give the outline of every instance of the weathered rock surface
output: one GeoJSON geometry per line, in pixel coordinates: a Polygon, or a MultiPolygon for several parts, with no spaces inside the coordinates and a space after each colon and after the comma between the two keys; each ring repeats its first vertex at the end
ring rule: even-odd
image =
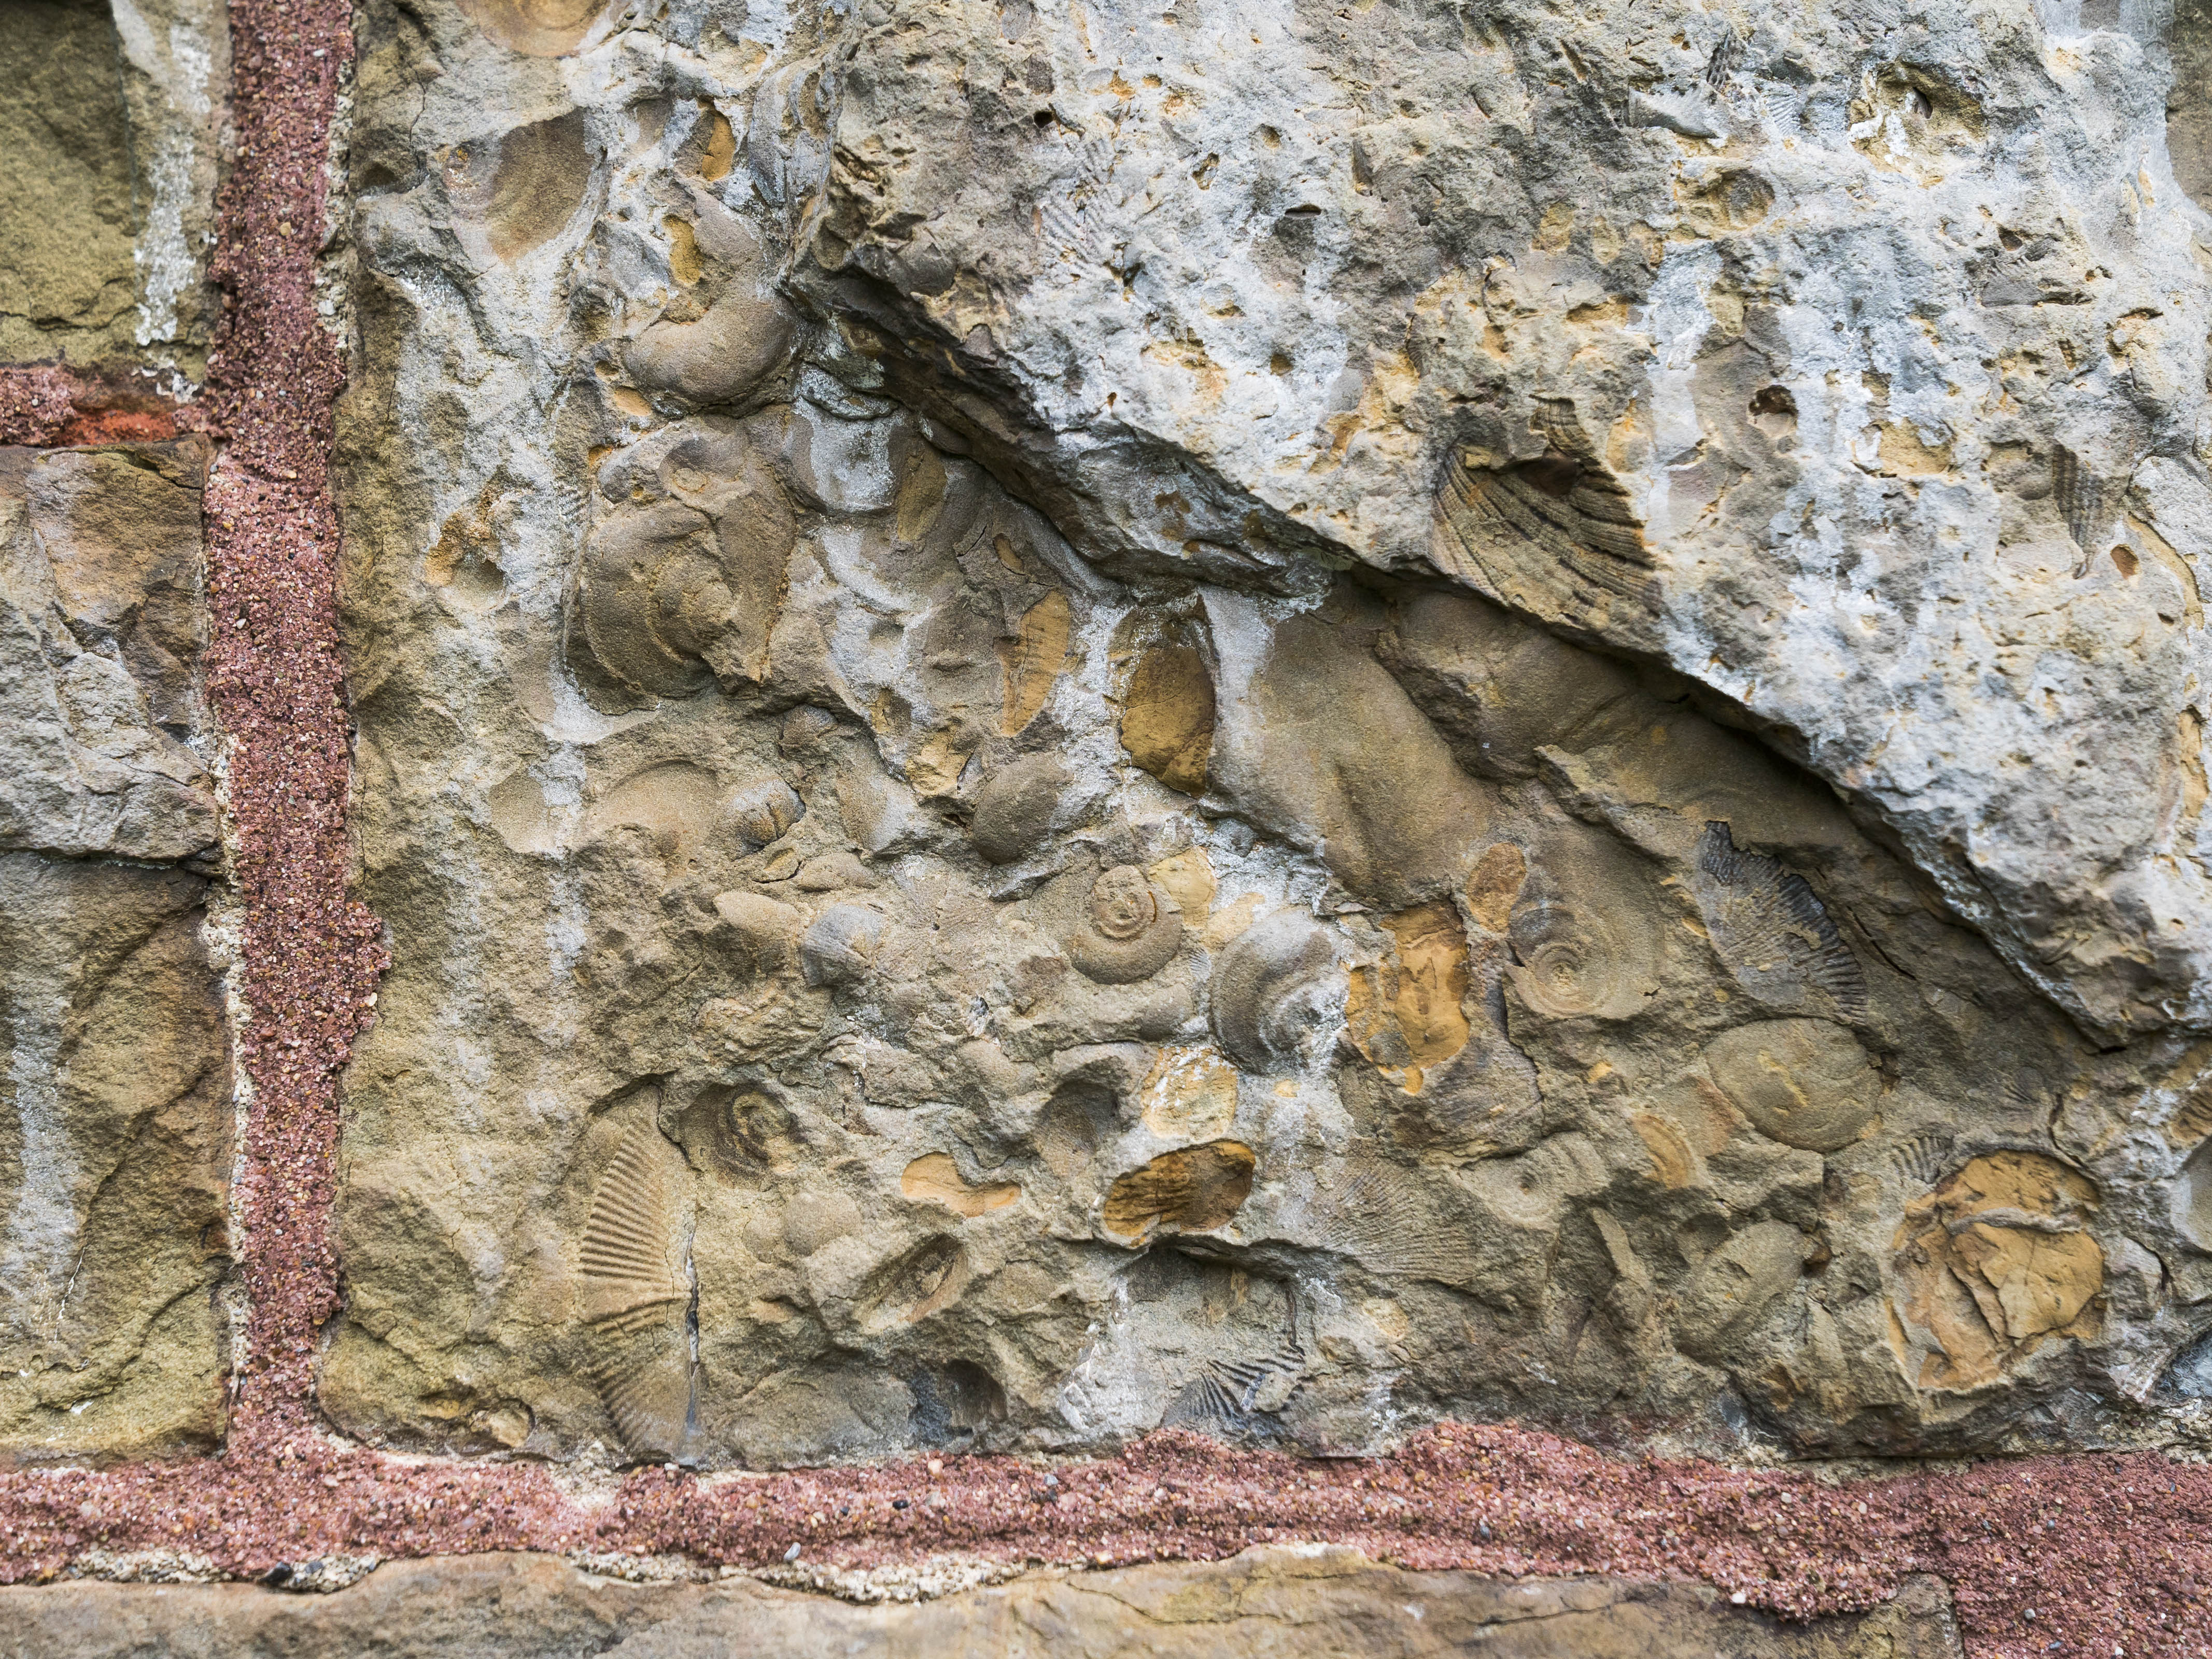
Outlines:
{"type": "MultiPolygon", "coordinates": [[[[913,1444],[1094,1447],[1170,1422],[1338,1452],[1442,1413],[1532,1417],[1603,1436],[1842,1450],[2078,1443],[2197,1431],[2163,1370],[2201,1332],[2212,1218],[2203,1053],[2179,1036],[2098,1036],[2191,1018],[2197,869],[2143,779],[2192,776],[2175,740],[2196,631],[2168,508],[2199,464],[2144,435],[2124,553],[2030,580],[2062,526],[2034,467],[2118,468],[2066,422],[2118,397],[2100,356],[2062,383],[1960,367],[1976,329],[2059,352],[2030,300],[1920,298],[2019,238],[1956,192],[2094,165],[1998,142],[2035,74],[2073,88],[2037,118],[2148,120],[2163,48],[2012,15],[1884,34],[1848,11],[1797,24],[1592,15],[1571,38],[1505,9],[1480,34],[1419,9],[1200,17],[974,6],[744,23],[691,9],[523,45],[514,19],[436,6],[366,12],[355,143],[357,374],[342,423],[363,895],[391,927],[395,965],[350,1075],[340,1220],[349,1298],[323,1368],[323,1405],[349,1431],[396,1445],[723,1465],[871,1456],[913,1444]],[[2003,678],[1921,665],[1926,604],[2021,645],[2065,633],[2087,724],[2039,730],[1994,795],[1986,721],[2021,718],[2003,678]],[[1770,746],[1699,676],[1797,732],[1870,817],[1770,746]],[[2114,895],[2153,863],[2181,896],[2146,954],[2114,895]],[[1868,686],[1910,681],[1919,701],[1860,762],[1868,686]],[[1814,592],[1791,561],[1875,559],[1888,574],[1814,592]],[[1957,34],[1972,70],[1914,68],[1957,34]]],[[[2172,318],[2199,302],[2179,198],[2143,186],[2128,222],[2050,257],[2105,259],[2075,323],[2171,278],[2172,318]]]]}
{"type": "Polygon", "coordinates": [[[70,857],[103,855],[150,860],[212,860],[218,842],[213,781],[194,742],[206,728],[196,670],[206,633],[200,520],[208,446],[191,438],[171,444],[95,449],[0,449],[0,848],[35,848],[70,857]]]}
{"type": "Polygon", "coordinates": [[[2017,2],[1998,6],[1688,6],[1493,7],[875,7],[841,41],[833,155],[817,228],[793,276],[903,398],[938,416],[1111,568],[1207,575],[1305,592],[1328,559],[1449,575],[1570,634],[1667,665],[1733,701],[1876,820],[2014,966],[2081,1019],[2112,1031],[2204,1025],[2212,1012],[2204,803],[2207,250],[2203,8],[2017,2]]]}
{"type": "Polygon", "coordinates": [[[77,363],[131,362],[198,375],[216,309],[205,276],[215,187],[228,143],[226,91],[230,44],[226,10],[217,0],[6,0],[0,43],[0,362],[58,359],[77,363]]]}
{"type": "Polygon", "coordinates": [[[1407,1573],[1340,1549],[1261,1548],[1217,1565],[1146,1566],[1081,1574],[1050,1571],[915,1605],[857,1606],[736,1578],[709,1585],[635,1583],[588,1575],[550,1556],[478,1556],[392,1563],[332,1595],[287,1595],[252,1587],[77,1583],[0,1589],[0,1655],[23,1659],[63,1651],[87,1659],[157,1651],[182,1659],[307,1659],[321,1655],[434,1656],[461,1652],[489,1659],[619,1654],[626,1659],[678,1659],[738,1651],[812,1655],[1166,1656],[1456,1654],[1476,1650],[1515,1659],[1700,1659],[1721,1650],[1745,1659],[1951,1659],[1961,1651],[1946,1596],[1935,1580],[1913,1580],[1894,1601],[1869,1613],[1789,1626],[1729,1605],[1710,1589],[1602,1579],[1497,1581],[1463,1573],[1407,1573]]]}
{"type": "Polygon", "coordinates": [[[0,1449],[18,1457],[79,1454],[143,1455],[210,1447],[222,1433],[226,1316],[215,1297],[227,1263],[227,1188],[232,1103],[223,993],[204,930],[218,831],[198,672],[205,628],[200,514],[207,446],[187,441],[94,449],[0,449],[0,1449]]]}

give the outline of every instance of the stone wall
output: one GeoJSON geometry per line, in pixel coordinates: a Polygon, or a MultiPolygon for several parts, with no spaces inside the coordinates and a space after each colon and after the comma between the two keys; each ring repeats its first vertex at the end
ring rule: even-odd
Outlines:
{"type": "Polygon", "coordinates": [[[896,1645],[1004,1626],[1120,1650],[1105,1601],[1221,1595],[1382,1644],[1382,1601],[1427,1595],[1460,1640],[1748,1645],[1777,1654],[1938,1650],[2060,1635],[2158,1647],[2203,1612],[2196,1458],[2212,1433],[2212,1114],[2204,679],[2212,12],[2096,0],[1828,7],[996,3],[598,6],[588,0],[0,0],[0,1573],[357,1585],[312,1613],[255,1592],[6,1591],[40,1630],[137,1621],[170,1644],[329,1642],[417,1582],[464,1622],[496,1580],[557,1626],[679,1644],[811,1622],[728,1568],[850,1595],[957,1548],[981,1576],[1335,1540],[1462,1583],[1295,1553],[1102,1592],[1051,1576],[838,1632],[896,1645]],[[684,1581],[645,1613],[549,1561],[372,1568],[494,1549],[684,1581]],[[2068,1516],[2067,1571],[2109,1543],[2129,1600],[2052,1577],[2039,1480],[2068,1516]],[[1539,1621],[1495,1576],[1584,1574],[1539,1621]],[[1898,1460],[2008,1457],[2007,1484],[1898,1460]]]}

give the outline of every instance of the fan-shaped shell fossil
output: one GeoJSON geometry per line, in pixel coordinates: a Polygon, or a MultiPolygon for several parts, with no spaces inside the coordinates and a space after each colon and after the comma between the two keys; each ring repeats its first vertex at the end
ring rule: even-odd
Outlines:
{"type": "Polygon", "coordinates": [[[1852,1143],[1881,1110],[1883,1083],[1862,1045],[1848,1030],[1826,1019],[1793,1018],[1764,1022],[1730,1030],[1705,1047],[1703,1059],[1716,1084],[1760,1133],[1778,1142],[1808,1151],[1832,1153],[1852,1143]]]}
{"type": "Polygon", "coordinates": [[[1349,1255],[1373,1272],[1461,1284],[1473,1277],[1476,1265],[1473,1240],[1462,1230],[1445,1224],[1437,1215],[1432,1187],[1418,1170],[1371,1158],[1346,1164],[1316,1201],[1314,1226],[1316,1240],[1322,1247],[1349,1255]]]}
{"type": "Polygon", "coordinates": [[[1239,1067],[1262,1073],[1304,1065],[1342,1020],[1347,987],[1330,936],[1308,915],[1287,909],[1258,921],[1224,949],[1213,970],[1211,1018],[1219,1047],[1239,1067]]]}
{"type": "Polygon", "coordinates": [[[970,823],[970,837],[980,856],[994,866],[1013,863],[1045,845],[1062,798],[1071,781],[1066,764],[1055,755],[1040,754],[1018,758],[993,774],[976,793],[970,823]]]}
{"type": "Polygon", "coordinates": [[[742,841],[753,848],[766,846],[781,838],[805,815],[805,804],[786,781],[777,777],[763,777],[734,787],[724,799],[722,805],[726,817],[742,841]]]}
{"type": "Polygon", "coordinates": [[[691,1291],[677,1264],[680,1169],[675,1149],[658,1133],[650,1113],[641,1113],[625,1133],[594,1190],[579,1257],[580,1311],[591,1328],[588,1367],[629,1450],[640,1456],[670,1457],[679,1452],[688,1431],[692,1403],[692,1373],[684,1320],[691,1291]]]}
{"type": "Polygon", "coordinates": [[[816,987],[847,984],[864,979],[872,968],[884,933],[884,919],[879,913],[859,905],[839,904],[827,908],[802,936],[800,949],[802,970],[806,984],[816,987]]]}
{"type": "Polygon", "coordinates": [[[1708,822],[1700,845],[1692,885],[1715,951],[1746,992],[1778,1012],[1820,1015],[1850,1021],[1863,1020],[1867,1013],[1867,986],[1859,964],[1809,884],[1771,858],[1736,849],[1727,822],[1708,822]]]}
{"type": "Polygon", "coordinates": [[[1625,1020],[1641,1012],[1658,985],[1648,964],[1652,948],[1649,938],[1635,939],[1610,915],[1588,901],[1570,901],[1533,884],[1513,908],[1507,930],[1513,958],[1505,971],[1523,1002],[1538,1012],[1553,1018],[1590,1018],[1625,1020]]]}
{"type": "Polygon", "coordinates": [[[1086,976],[1100,983],[1132,983],[1151,976],[1173,958],[1181,944],[1183,926],[1175,902],[1152,884],[1142,871],[1132,866],[1116,866],[1102,872],[1062,943],[1072,963],[1086,976]]]}
{"type": "Polygon", "coordinates": [[[1252,1149],[1235,1140],[1221,1140],[1166,1153],[1117,1178],[1109,1188],[1102,1218],[1108,1232],[1126,1242],[1142,1242],[1163,1233],[1212,1231],[1227,1224],[1249,1195],[1256,1160],[1252,1149]]]}

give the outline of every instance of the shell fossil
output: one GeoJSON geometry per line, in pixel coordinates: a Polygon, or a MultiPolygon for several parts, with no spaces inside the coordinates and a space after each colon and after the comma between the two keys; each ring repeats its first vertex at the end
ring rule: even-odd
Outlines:
{"type": "Polygon", "coordinates": [[[1868,988],[1860,965],[1808,882],[1770,857],[1736,849],[1727,822],[1711,821],[1700,841],[1692,887],[1716,952],[1748,994],[1779,1013],[1821,1015],[1851,1022],[1863,1021],[1868,1011],[1868,988]]]}
{"type": "Polygon", "coordinates": [[[1707,1068],[1728,1099],[1767,1138],[1804,1150],[1832,1153],[1852,1143],[1881,1111],[1883,1083],[1863,1047],[1847,1029],[1831,1021],[1799,1018],[1763,1022],[1729,1030],[1706,1046],[1703,1057],[1707,1068]]]}
{"type": "Polygon", "coordinates": [[[579,574],[570,648],[582,644],[588,660],[631,697],[688,696],[716,682],[758,681],[768,671],[768,637],[781,608],[795,525],[788,502],[763,465],[749,455],[739,458],[733,479],[701,478],[695,504],[673,498],[623,504],[599,525],[589,540],[579,574]]]}
{"type": "Polygon", "coordinates": [[[1023,757],[1001,768],[983,782],[975,795],[969,828],[971,840],[981,859],[994,866],[1012,863],[1046,846],[1061,799],[1072,781],[1066,765],[1055,755],[1042,754],[1023,757]]]}
{"type": "Polygon", "coordinates": [[[1536,1012],[1553,1018],[1587,1017],[1618,1020],[1639,1013],[1656,986],[1645,969],[1643,949],[1635,946],[1611,915],[1586,902],[1573,902],[1545,889],[1527,890],[1513,908],[1507,931],[1513,957],[1504,969],[1522,1000],[1536,1012]]]}
{"type": "Polygon", "coordinates": [[[1266,1073],[1291,1068],[1311,1060],[1318,1046],[1342,1023],[1347,985],[1329,935],[1310,917],[1291,909],[1262,919],[1224,948],[1213,970],[1211,1018],[1219,1047],[1236,1064],[1249,1071],[1266,1073]]]}
{"type": "Polygon", "coordinates": [[[1108,1234],[1133,1245],[1147,1243],[1163,1233],[1211,1231],[1226,1224],[1242,1207],[1251,1189],[1257,1159],[1252,1150],[1240,1142],[1224,1139],[1168,1152],[1116,1178],[1108,1191],[1102,1216],[1108,1234]]]}
{"type": "Polygon", "coordinates": [[[623,1136],[595,1189],[580,1251],[580,1310],[591,1330],[589,1370],[629,1449],[641,1456],[674,1456],[685,1440],[692,1405],[692,1376],[686,1322],[692,1291],[675,1267],[680,1198],[676,1152],[658,1132],[650,1113],[641,1113],[623,1136]]]}
{"type": "Polygon", "coordinates": [[[805,804],[786,781],[778,777],[766,776],[735,787],[725,796],[721,805],[725,816],[741,840],[755,849],[779,841],[805,812],[805,804]]]}
{"type": "Polygon", "coordinates": [[[1071,962],[1084,975],[1102,984],[1133,983],[1154,975],[1172,958],[1180,946],[1183,930],[1178,908],[1134,866],[1112,866],[1097,876],[1087,901],[1067,931],[1063,944],[1071,962]]]}
{"type": "Polygon", "coordinates": [[[804,980],[811,988],[853,983],[865,977],[871,969],[881,941],[885,920],[879,913],[861,906],[839,903],[825,909],[805,932],[800,942],[800,958],[804,980]]]}

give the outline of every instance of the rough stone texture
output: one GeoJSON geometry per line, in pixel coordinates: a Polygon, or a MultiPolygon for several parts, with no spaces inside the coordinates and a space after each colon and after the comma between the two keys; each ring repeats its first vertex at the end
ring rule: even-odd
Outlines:
{"type": "Polygon", "coordinates": [[[170,445],[61,450],[0,449],[0,849],[38,848],[65,856],[209,861],[218,851],[214,787],[203,756],[191,746],[206,727],[197,667],[205,642],[204,576],[200,519],[208,451],[204,441],[190,438],[170,445]]]}
{"type": "Polygon", "coordinates": [[[2212,923],[2203,859],[2206,234],[2203,63],[2212,17],[2202,6],[2015,0],[2001,5],[1551,6],[886,7],[854,14],[819,228],[793,272],[906,399],[943,417],[1095,558],[1309,592],[1319,561],[1443,573],[1578,636],[1669,665],[1737,705],[1881,824],[2014,965],[2083,1021],[2112,1032],[2203,1026],[2212,1010],[2212,923]]]}
{"type": "Polygon", "coordinates": [[[2028,76],[2059,77],[2039,121],[2151,108],[2164,48],[2001,9],[1881,30],[1867,17],[1591,13],[1569,32],[1516,9],[1183,13],[953,5],[748,22],[698,8],[512,51],[519,25],[437,5],[365,10],[353,149],[356,371],[339,427],[362,894],[389,927],[395,963],[349,1075],[337,1222],[348,1297],[321,1370],[320,1402],[347,1431],[394,1448],[780,1466],[933,1446],[1097,1449],[1165,1424],[1341,1454],[1443,1415],[1531,1418],[1615,1442],[1855,1453],[2137,1443],[2201,1432],[2191,1371],[2212,1240],[2206,1049],[2152,1029],[2188,1014],[2197,898],[2143,956],[2113,907],[2168,769],[2196,623],[2152,476],[2194,489],[2188,448],[2142,462],[2124,555],[2031,578],[2062,526],[2034,467],[2118,476],[2060,412],[2119,408],[2101,355],[2046,394],[1966,364],[1965,331],[2010,328],[2035,352],[2169,274],[2178,319],[2202,291],[2171,190],[2050,257],[2110,261],[2081,307],[1941,295],[2018,235],[1961,197],[2108,154],[2014,140],[2028,76]],[[1919,661],[1936,605],[2033,654],[2064,635],[2081,717],[2002,765],[1983,723],[2025,718],[2002,676],[1919,661]],[[1808,644],[1845,601],[1791,573],[1820,544],[1864,573],[1846,657],[1808,644]],[[1878,685],[1911,684],[1881,763],[1837,768],[1878,685]],[[1786,665],[1757,696],[1695,629],[1724,610],[1730,638],[1786,665]],[[1747,727],[1793,722],[1863,811],[1747,727]],[[2040,898],[2004,884],[2032,850],[2040,898]]]}
{"type": "Polygon", "coordinates": [[[1945,1594],[1935,1580],[1916,1580],[1893,1601],[1870,1614],[1789,1626],[1730,1607],[1709,1589],[1600,1579],[1498,1581],[1462,1573],[1406,1573],[1340,1549],[1256,1549],[1224,1563],[1078,1574],[1044,1572],[915,1605],[857,1607],[738,1578],[712,1584],[622,1583],[545,1556],[485,1556],[392,1563],[332,1595],[288,1595],[246,1586],[149,1588],[90,1583],[0,1589],[0,1655],[23,1659],[63,1651],[87,1659],[157,1651],[182,1659],[303,1659],[319,1655],[434,1656],[463,1652],[485,1659],[554,1659],[611,1653],[630,1659],[686,1659],[744,1650],[792,1656],[996,1655],[1075,1659],[1299,1653],[1419,1656],[1480,1652],[1516,1659],[1704,1659],[1718,1650],[1745,1659],[1950,1659],[1962,1652],[1945,1594]]]}
{"type": "Polygon", "coordinates": [[[222,1432],[227,1318],[215,1297],[226,1267],[230,1081],[222,989],[204,932],[217,826],[198,671],[205,629],[200,515],[208,447],[191,438],[168,444],[0,452],[0,1036],[7,1055],[0,1098],[0,1448],[20,1458],[91,1452],[119,1456],[209,1448],[222,1432]]]}
{"type": "Polygon", "coordinates": [[[229,32],[221,0],[3,0],[0,16],[0,362],[58,358],[78,364],[123,361],[198,377],[214,317],[207,274],[215,186],[225,159],[229,32]]]}

